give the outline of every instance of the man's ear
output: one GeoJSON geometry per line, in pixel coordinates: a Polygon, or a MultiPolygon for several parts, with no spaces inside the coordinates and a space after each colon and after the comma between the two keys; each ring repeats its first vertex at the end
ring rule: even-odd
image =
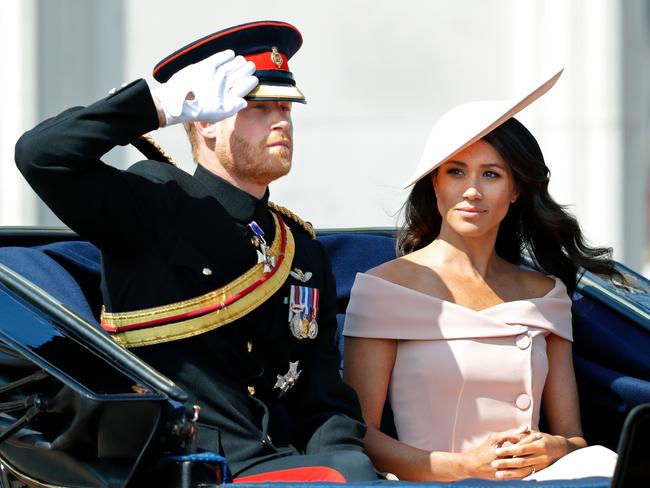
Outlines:
{"type": "Polygon", "coordinates": [[[193,122],[195,129],[197,133],[206,138],[210,139],[214,139],[217,137],[217,133],[216,124],[204,121],[197,121],[193,122]]]}

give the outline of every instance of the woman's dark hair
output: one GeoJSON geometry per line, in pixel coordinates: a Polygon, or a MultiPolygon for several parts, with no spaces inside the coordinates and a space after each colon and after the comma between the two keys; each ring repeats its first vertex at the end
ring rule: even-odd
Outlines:
{"type": "MultiPolygon", "coordinates": [[[[550,197],[548,190],[550,172],[544,161],[540,147],[530,132],[516,119],[512,118],[483,137],[501,156],[510,165],[519,196],[500,225],[496,241],[496,251],[499,256],[514,264],[522,264],[526,250],[534,264],[540,269],[561,279],[571,294],[575,290],[580,266],[595,273],[611,277],[619,274],[614,269],[610,248],[595,248],[587,245],[576,219],[550,197]]],[[[423,177],[414,187],[403,208],[405,222],[398,235],[397,244],[398,255],[404,255],[424,247],[439,235],[442,218],[437,208],[437,202],[431,178],[423,177]]]]}

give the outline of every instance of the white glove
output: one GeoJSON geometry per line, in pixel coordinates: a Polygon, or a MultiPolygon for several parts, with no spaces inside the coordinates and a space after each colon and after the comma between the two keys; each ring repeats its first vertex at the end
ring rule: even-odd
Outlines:
{"type": "Polygon", "coordinates": [[[254,63],[234,54],[233,50],[227,50],[215,54],[201,61],[183,68],[172,76],[168,81],[152,91],[152,96],[158,99],[166,117],[166,126],[189,121],[198,121],[217,122],[233,115],[247,106],[247,102],[242,98],[258,85],[258,79],[252,75],[256,69],[254,63]]]}

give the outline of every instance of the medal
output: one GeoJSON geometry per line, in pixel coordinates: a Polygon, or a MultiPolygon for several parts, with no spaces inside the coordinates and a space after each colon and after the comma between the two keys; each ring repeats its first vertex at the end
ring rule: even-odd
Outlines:
{"type": "Polygon", "coordinates": [[[302,319],[301,322],[301,339],[307,338],[309,335],[309,321],[306,319],[302,319]]]}
{"type": "Polygon", "coordinates": [[[290,389],[294,386],[302,371],[298,371],[298,367],[299,361],[295,362],[289,362],[289,368],[288,372],[284,375],[277,375],[277,379],[273,389],[280,389],[281,391],[280,395],[284,394],[290,389]]]}
{"type": "Polygon", "coordinates": [[[251,238],[251,242],[256,249],[257,253],[257,263],[264,263],[264,268],[263,272],[268,274],[275,265],[275,257],[272,253],[264,238],[264,232],[255,221],[251,221],[248,226],[253,233],[253,237],[251,238]]]}
{"type": "Polygon", "coordinates": [[[309,328],[308,337],[311,339],[315,339],[318,333],[318,325],[316,320],[312,318],[312,320],[309,324],[309,328]]]}
{"type": "Polygon", "coordinates": [[[301,340],[307,338],[314,339],[318,334],[318,327],[316,319],[318,311],[319,297],[319,289],[302,286],[291,285],[289,299],[289,329],[294,337],[301,340]]]}
{"type": "Polygon", "coordinates": [[[290,329],[295,338],[301,339],[302,337],[302,320],[301,320],[299,315],[295,315],[291,318],[290,323],[290,329]]]}

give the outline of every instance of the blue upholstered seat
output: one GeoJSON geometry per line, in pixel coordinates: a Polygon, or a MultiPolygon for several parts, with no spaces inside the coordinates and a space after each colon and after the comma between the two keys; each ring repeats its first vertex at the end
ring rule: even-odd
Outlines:
{"type": "Polygon", "coordinates": [[[0,262],[41,288],[78,315],[93,324],[98,325],[97,310],[93,310],[86,295],[82,289],[82,285],[95,281],[97,286],[94,292],[88,289],[88,293],[95,295],[99,294],[99,254],[96,248],[87,242],[62,242],[38,247],[0,247],[0,262]],[[74,273],[78,269],[84,269],[82,273],[74,273]]]}

